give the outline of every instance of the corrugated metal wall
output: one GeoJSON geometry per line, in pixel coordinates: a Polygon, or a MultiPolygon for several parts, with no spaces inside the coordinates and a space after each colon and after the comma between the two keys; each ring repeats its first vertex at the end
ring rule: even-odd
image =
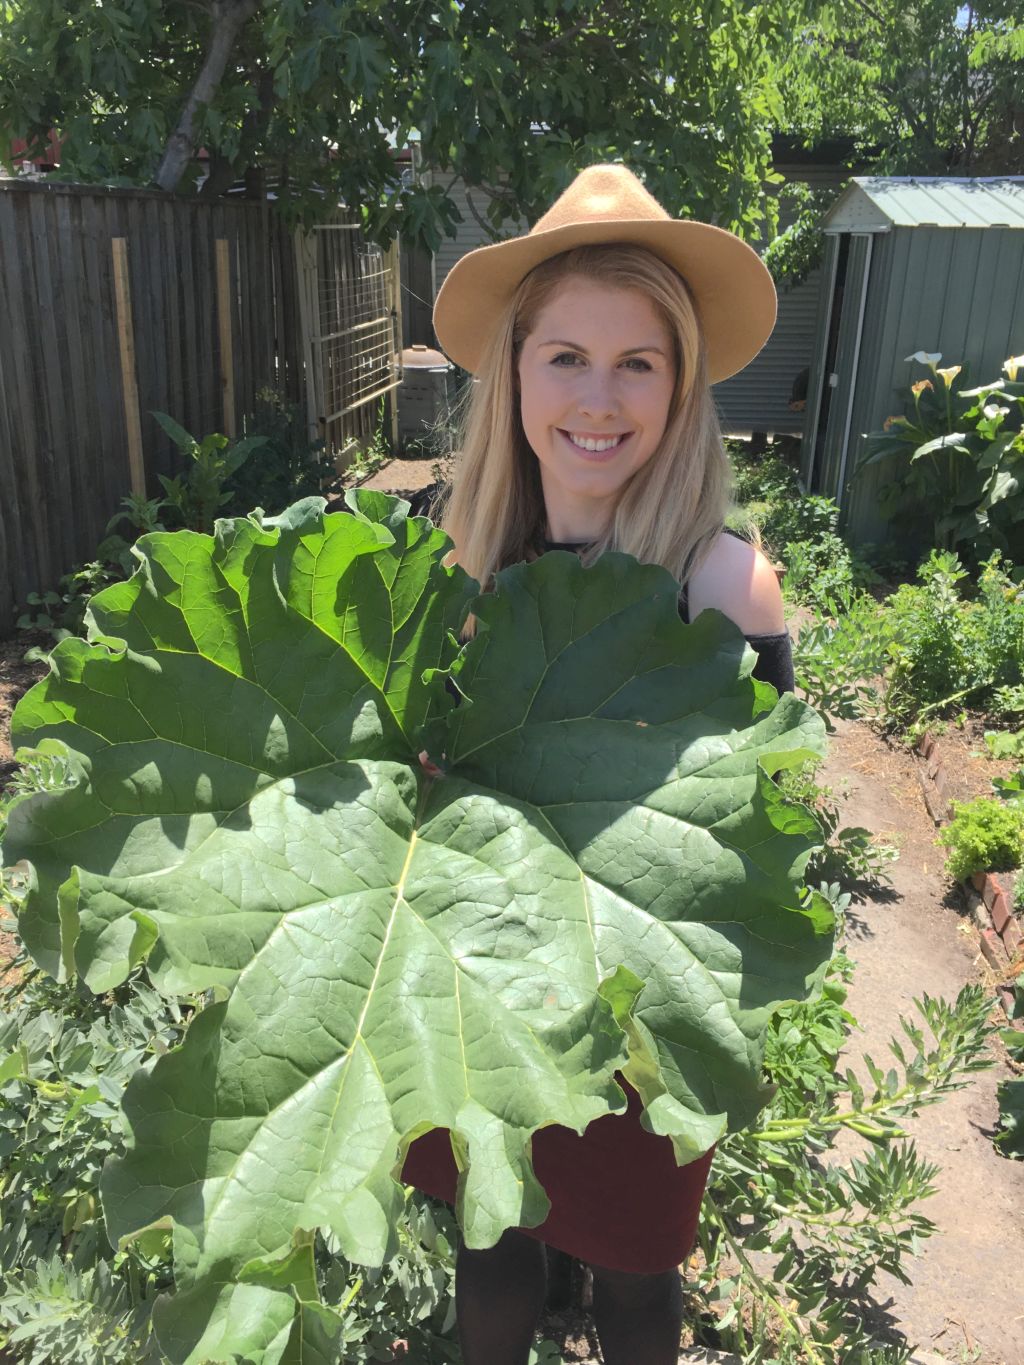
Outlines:
{"type": "Polygon", "coordinates": [[[788,407],[794,380],[811,362],[822,273],[819,268],[798,286],[780,291],[778,319],[772,336],[762,351],[744,371],[712,389],[724,431],[729,434],[759,431],[798,434],[803,430],[803,412],[791,412],[788,407]]]}
{"type": "MultiPolygon", "coordinates": [[[[884,466],[874,466],[853,478],[865,434],[879,429],[888,415],[903,413],[912,381],[929,376],[923,366],[905,359],[918,350],[942,353],[943,365],[964,364],[973,385],[997,377],[1006,357],[1024,352],[1024,232],[995,227],[951,229],[922,226],[875,234],[860,356],[854,391],[844,496],[844,522],[856,542],[892,539],[896,531],[875,512],[878,489],[887,478],[884,466]]],[[[830,416],[820,490],[834,495],[838,485],[837,436],[830,416]]],[[[848,394],[853,381],[851,349],[848,345],[838,356],[839,390],[848,394]]],[[[848,288],[843,311],[844,335],[854,326],[855,298],[848,288]]]]}

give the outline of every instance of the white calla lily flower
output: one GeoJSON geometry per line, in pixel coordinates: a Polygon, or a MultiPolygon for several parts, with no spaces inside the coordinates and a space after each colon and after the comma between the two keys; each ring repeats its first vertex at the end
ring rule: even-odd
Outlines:
{"type": "Polygon", "coordinates": [[[970,390],[960,390],[958,395],[962,398],[971,398],[989,394],[995,392],[1004,388],[1006,381],[999,379],[970,390]]]}
{"type": "Polygon", "coordinates": [[[916,361],[916,362],[927,365],[934,373],[938,363],[942,358],[942,353],[928,353],[920,350],[905,358],[906,362],[916,361]]]}

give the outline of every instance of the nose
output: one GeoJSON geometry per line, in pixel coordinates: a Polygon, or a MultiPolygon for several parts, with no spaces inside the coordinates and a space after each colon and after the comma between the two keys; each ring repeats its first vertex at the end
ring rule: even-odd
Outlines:
{"type": "Polygon", "coordinates": [[[581,416],[599,420],[608,420],[618,412],[618,402],[613,378],[594,367],[588,372],[586,381],[578,396],[578,409],[581,416]]]}

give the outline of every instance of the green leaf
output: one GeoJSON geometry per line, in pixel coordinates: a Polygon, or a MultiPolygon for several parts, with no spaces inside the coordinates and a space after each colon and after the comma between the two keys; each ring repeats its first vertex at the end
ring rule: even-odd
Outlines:
{"type": "Polygon", "coordinates": [[[350,35],[342,44],[347,63],[346,80],[368,96],[374,95],[389,72],[388,59],[383,45],[379,39],[365,35],[350,35]]]}
{"type": "Polygon", "coordinates": [[[613,553],[588,570],[561,553],[507,570],[474,606],[479,632],[457,658],[454,640],[472,585],[443,562],[450,543],[393,499],[357,496],[354,515],[325,516],[314,498],[272,520],[221,521],[214,537],[185,532],[143,537],[137,574],[92,599],[91,643],[68,639],[53,652],[52,673],[20,702],[13,724],[20,742],[67,744],[76,787],[31,795],[12,806],[3,856],[31,860],[34,880],[19,918],[26,942],[51,971],[67,962],[98,991],[117,985],[142,960],[165,993],[226,992],[193,1019],[183,1044],[134,1077],[124,1098],[130,1150],[104,1173],[104,1214],[114,1240],[173,1221],[177,1295],[156,1312],[161,1345],[172,1360],[329,1360],[334,1324],[300,1275],[305,1234],[329,1228],[349,1259],[375,1264],[391,1251],[403,1194],[395,1179],[408,1143],[431,1127],[449,1128],[460,1171],[457,1212],[469,1246],[490,1246],[507,1226],[538,1224],[549,1206],[529,1160],[532,1133],[553,1122],[577,1129],[624,1106],[618,1071],[639,1090],[647,1123],[689,1161],[761,1108],[764,1029],[781,1001],[804,998],[819,982],[831,948],[832,915],[821,897],[800,898],[801,871],[820,835],[811,815],[785,802],[767,773],[822,749],[822,723],[805,705],[749,678],[754,657],[734,625],[713,611],[684,626],[670,574],[613,553]],[[429,733],[445,775],[431,779],[416,760],[429,733]],[[466,701],[454,710],[442,682],[450,669],[466,701]]]}
{"type": "Polygon", "coordinates": [[[1024,1160],[1024,1078],[1000,1082],[997,1091],[1002,1129],[994,1139],[1000,1150],[1006,1155],[1024,1160]]]}
{"type": "Polygon", "coordinates": [[[0,1086],[13,1079],[22,1079],[25,1074],[25,1065],[23,1055],[20,1050],[9,1054],[0,1061],[0,1086]]]}
{"type": "Polygon", "coordinates": [[[159,411],[153,411],[152,415],[167,434],[175,443],[183,454],[190,454],[197,448],[197,442],[189,433],[167,414],[159,411]]]}
{"type": "Polygon", "coordinates": [[[911,455],[911,460],[915,461],[937,451],[952,448],[960,453],[969,454],[967,447],[963,444],[966,438],[964,433],[947,433],[924,443],[916,448],[911,455]]]}

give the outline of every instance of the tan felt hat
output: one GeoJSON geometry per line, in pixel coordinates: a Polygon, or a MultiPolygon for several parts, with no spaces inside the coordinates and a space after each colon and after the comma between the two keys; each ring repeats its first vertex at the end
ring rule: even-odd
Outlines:
{"type": "Polygon", "coordinates": [[[621,165],[608,163],[583,170],[527,235],[474,250],[461,258],[446,277],[434,304],[433,319],[439,343],[451,359],[469,372],[477,371],[491,330],[523,277],[542,261],[577,246],[602,243],[628,243],[644,246],[683,275],[695,300],[707,344],[710,383],[717,383],[744,368],[762,348],[774,327],[777,305],[775,288],[769,272],[755,252],[734,234],[701,222],[672,219],[630,170],[621,165]]]}

